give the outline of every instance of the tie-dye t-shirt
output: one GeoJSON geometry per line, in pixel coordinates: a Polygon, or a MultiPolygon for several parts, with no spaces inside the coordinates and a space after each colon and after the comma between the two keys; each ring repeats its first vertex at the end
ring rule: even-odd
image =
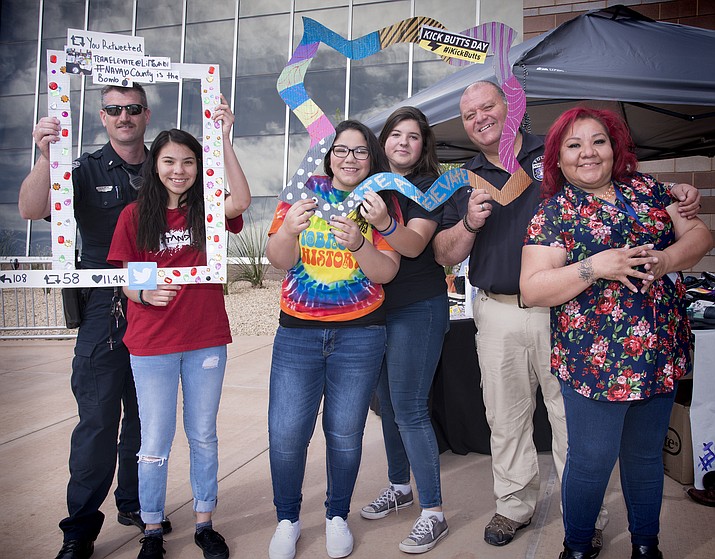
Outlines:
{"type": "MultiPolygon", "coordinates": [[[[330,232],[329,223],[320,217],[313,216],[307,229],[299,235],[300,259],[288,272],[283,282],[281,297],[281,310],[292,317],[303,320],[327,322],[343,322],[355,320],[370,314],[381,306],[384,300],[384,292],[381,284],[374,283],[364,275],[351,252],[336,242],[334,235],[330,232]]],[[[327,201],[333,204],[341,203],[351,193],[333,188],[330,177],[313,176],[306,183],[306,189],[318,193],[327,201]]],[[[379,250],[392,250],[383,237],[369,226],[363,233],[367,242],[371,242],[379,250]]],[[[269,231],[269,235],[278,231],[291,205],[280,201],[269,231]]]]}

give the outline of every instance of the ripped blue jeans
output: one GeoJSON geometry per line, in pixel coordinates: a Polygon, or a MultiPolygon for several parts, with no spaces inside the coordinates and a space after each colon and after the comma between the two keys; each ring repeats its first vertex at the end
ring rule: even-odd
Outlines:
{"type": "Polygon", "coordinates": [[[176,428],[178,385],[181,378],[183,397],[183,420],[190,451],[190,478],[194,500],[193,508],[197,512],[212,512],[216,506],[218,487],[218,445],[216,423],[226,363],[226,345],[196,350],[155,356],[130,356],[137,393],[141,426],[141,447],[138,455],[139,493],[142,520],[147,524],[159,524],[164,517],[169,456],[176,428]]]}

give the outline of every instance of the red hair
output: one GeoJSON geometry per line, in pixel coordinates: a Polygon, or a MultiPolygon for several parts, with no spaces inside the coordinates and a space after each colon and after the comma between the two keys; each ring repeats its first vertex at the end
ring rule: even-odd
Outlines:
{"type": "Polygon", "coordinates": [[[600,123],[605,129],[610,141],[614,156],[613,160],[612,179],[619,181],[623,181],[627,179],[636,171],[637,163],[634,144],[627,126],[618,114],[610,110],[604,110],[585,107],[577,107],[566,111],[552,124],[546,136],[545,145],[542,187],[541,191],[544,198],[551,197],[563,187],[567,181],[558,166],[561,145],[564,137],[577,120],[592,119],[600,123]]]}

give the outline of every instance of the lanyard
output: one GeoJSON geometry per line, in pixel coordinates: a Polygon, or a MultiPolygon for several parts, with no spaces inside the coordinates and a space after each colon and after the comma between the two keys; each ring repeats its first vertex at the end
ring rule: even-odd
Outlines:
{"type": "Polygon", "coordinates": [[[629,216],[633,218],[639,225],[643,226],[634,209],[625,199],[620,189],[615,189],[617,199],[623,204],[626,209],[629,216]]]}

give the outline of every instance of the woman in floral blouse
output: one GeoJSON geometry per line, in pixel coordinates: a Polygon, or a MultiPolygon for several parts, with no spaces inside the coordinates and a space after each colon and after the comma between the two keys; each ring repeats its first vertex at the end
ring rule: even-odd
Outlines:
{"type": "Polygon", "coordinates": [[[694,266],[712,246],[712,237],[702,220],[680,217],[665,185],[635,171],[637,165],[628,128],[614,112],[575,107],[562,115],[552,126],[546,138],[543,189],[545,198],[529,226],[522,255],[521,298],[529,306],[551,306],[552,372],[559,378],[565,405],[568,434],[568,455],[562,482],[562,496],[565,537],[562,559],[594,558],[599,552],[590,547],[596,519],[615,461],[619,460],[622,488],[627,507],[634,558],[662,558],[658,546],[659,518],[663,486],[662,442],[666,434],[677,380],[688,371],[690,334],[682,281],[667,274],[694,266]]]}

